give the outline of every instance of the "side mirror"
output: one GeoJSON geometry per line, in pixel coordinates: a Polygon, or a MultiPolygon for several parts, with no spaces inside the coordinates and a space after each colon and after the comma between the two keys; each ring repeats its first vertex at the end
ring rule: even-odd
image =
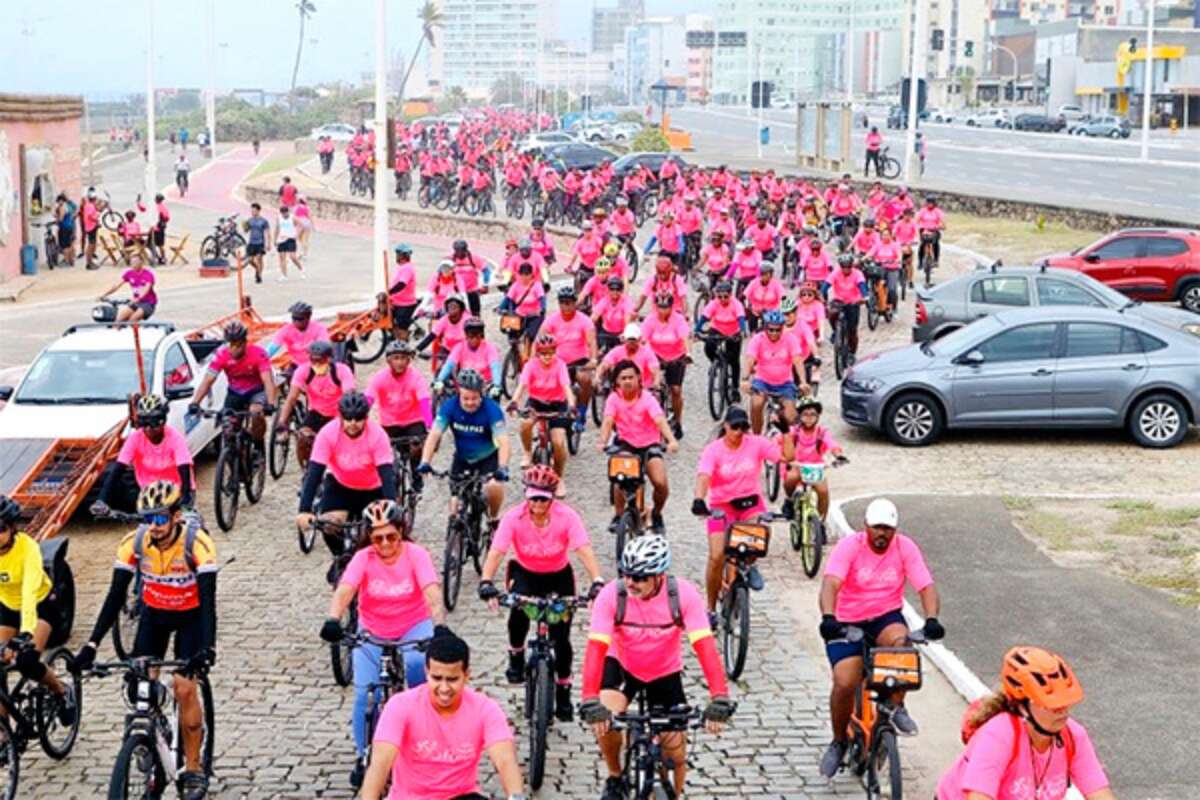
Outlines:
{"type": "Polygon", "coordinates": [[[189,398],[193,396],[195,389],[191,386],[178,386],[165,389],[165,396],[168,401],[180,400],[189,398]]]}
{"type": "Polygon", "coordinates": [[[1095,253],[1090,253],[1084,256],[1084,261],[1090,263],[1096,263],[1100,261],[1099,255],[1095,253]]]}
{"type": "Polygon", "coordinates": [[[15,387],[10,385],[0,386],[0,401],[6,402],[10,400],[15,391],[15,387]]]}
{"type": "Polygon", "coordinates": [[[971,350],[957,359],[957,363],[970,366],[978,366],[983,364],[985,359],[982,353],[978,350],[971,350]]]}

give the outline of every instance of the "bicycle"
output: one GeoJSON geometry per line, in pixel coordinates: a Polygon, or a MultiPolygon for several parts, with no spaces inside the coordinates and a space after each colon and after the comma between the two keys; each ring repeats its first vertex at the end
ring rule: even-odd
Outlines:
{"type": "Polygon", "coordinates": [[[524,715],[529,722],[529,778],[532,789],[536,791],[541,788],[544,776],[548,729],[554,715],[556,674],[554,649],[549,631],[551,625],[570,621],[572,610],[590,603],[586,596],[562,597],[553,594],[548,597],[537,597],[506,593],[498,598],[500,605],[510,608],[520,608],[535,625],[535,631],[528,641],[526,648],[524,715]]]}
{"type": "Polygon", "coordinates": [[[849,367],[853,358],[848,339],[848,326],[845,313],[846,304],[841,301],[835,299],[830,301],[829,308],[837,316],[831,334],[831,340],[834,350],[834,361],[835,373],[838,380],[842,379],[845,372],[849,367]]]}
{"type": "Polygon", "coordinates": [[[112,207],[112,199],[110,194],[107,190],[103,190],[103,197],[96,200],[97,211],[101,214],[100,219],[101,225],[106,229],[113,233],[117,233],[124,221],[123,216],[112,207]]]}
{"type": "Polygon", "coordinates": [[[628,235],[618,235],[618,240],[622,246],[623,252],[629,271],[627,284],[631,285],[635,283],[637,278],[640,264],[640,256],[635,245],[635,237],[632,233],[628,235]]]}
{"type": "Polygon", "coordinates": [[[490,548],[493,533],[492,522],[484,523],[484,518],[487,512],[487,504],[483,494],[483,485],[490,477],[474,472],[454,476],[448,471],[432,470],[433,477],[450,479],[450,494],[458,500],[457,507],[448,519],[443,558],[442,581],[443,601],[447,611],[453,611],[456,606],[461,587],[464,560],[470,558],[477,575],[481,574],[483,557],[490,548]]]}
{"type": "Polygon", "coordinates": [[[533,439],[533,446],[531,455],[532,463],[547,466],[553,466],[554,453],[550,427],[551,423],[561,418],[564,414],[534,411],[527,408],[520,411],[520,416],[527,419],[532,418],[534,422],[533,439]]]}
{"type": "Polygon", "coordinates": [[[522,346],[523,332],[526,324],[525,319],[516,313],[506,312],[500,312],[500,330],[507,337],[508,347],[502,364],[501,389],[505,398],[511,399],[515,394],[525,359],[522,346]]]}
{"type": "Polygon", "coordinates": [[[889,154],[890,148],[885,146],[879,152],[877,164],[877,171],[879,171],[884,179],[893,180],[899,177],[902,171],[902,166],[899,160],[889,154]]]}
{"type": "Polygon", "coordinates": [[[396,181],[395,192],[397,196],[402,202],[406,201],[408,193],[411,191],[412,183],[412,177],[410,172],[399,172],[396,177],[396,181]]]}
{"type": "Polygon", "coordinates": [[[511,219],[523,219],[525,211],[525,200],[521,186],[514,187],[510,186],[505,194],[505,213],[511,219]]]}
{"type": "Polygon", "coordinates": [[[31,223],[33,227],[39,227],[44,228],[43,237],[43,242],[45,258],[48,269],[52,270],[59,265],[62,251],[59,242],[58,232],[60,226],[58,220],[50,220],[44,223],[31,223]]]}
{"type": "Polygon", "coordinates": [[[863,271],[868,283],[866,300],[865,304],[866,310],[867,323],[869,330],[875,330],[881,318],[890,323],[893,318],[893,311],[888,301],[888,295],[884,267],[873,260],[868,259],[863,262],[863,271]]]}
{"type": "Polygon", "coordinates": [[[935,236],[933,232],[922,231],[918,262],[918,268],[924,275],[924,284],[925,288],[932,286],[931,273],[937,266],[937,260],[935,256],[935,236]]]}
{"type": "Polygon", "coordinates": [[[605,451],[608,456],[608,473],[610,484],[610,500],[614,500],[618,491],[623,498],[623,511],[609,528],[615,533],[615,563],[620,564],[626,542],[640,536],[644,531],[643,505],[645,476],[642,459],[636,454],[622,449],[616,446],[608,446],[605,451]]]}
{"type": "Polygon", "coordinates": [[[783,517],[768,512],[759,515],[756,522],[745,521],[735,522],[727,519],[723,511],[714,510],[709,517],[725,521],[725,560],[722,579],[722,586],[718,599],[718,613],[722,654],[726,673],[729,679],[737,680],[743,672],[748,651],[751,622],[750,618],[749,575],[754,563],[767,555],[771,530],[768,523],[783,517]]]}
{"type": "MultiPolygon", "coordinates": [[[[784,408],[782,396],[774,393],[767,393],[763,411],[764,417],[764,434],[768,439],[775,440],[776,436],[782,432],[779,425],[779,421],[783,415],[784,408]]],[[[763,467],[764,473],[764,481],[769,499],[773,502],[777,500],[782,483],[782,469],[779,462],[766,462],[763,467]]]]}
{"type": "Polygon", "coordinates": [[[266,455],[250,434],[244,421],[252,416],[250,411],[223,410],[202,412],[201,417],[216,418],[221,428],[220,447],[214,480],[214,508],[218,524],[222,531],[229,532],[234,527],[239,506],[241,490],[244,484],[246,498],[252,504],[257,504],[262,497],[265,484],[267,461],[266,455]]]}
{"type": "Polygon", "coordinates": [[[660,739],[664,733],[681,733],[703,727],[701,711],[685,705],[668,708],[646,706],[644,693],[638,692],[638,711],[634,713],[628,711],[614,715],[612,729],[626,731],[623,776],[632,800],[674,800],[676,796],[671,770],[676,766],[664,754],[660,739]]]}
{"type": "Polygon", "coordinates": [[[0,796],[7,800],[13,800],[17,795],[20,756],[33,740],[37,740],[45,754],[56,761],[67,758],[77,739],[81,720],[82,698],[82,684],[78,674],[71,672],[72,655],[64,647],[51,651],[47,664],[63,682],[69,681],[75,693],[76,717],[72,726],[62,726],[57,717],[62,700],[48,689],[21,676],[10,691],[8,687],[8,675],[16,669],[14,664],[0,666],[0,775],[5,780],[0,786],[0,796]]]}
{"type": "Polygon", "coordinates": [[[479,192],[472,191],[468,194],[464,203],[464,209],[468,215],[472,217],[488,215],[496,217],[496,208],[493,200],[493,196],[490,190],[479,192]]]}
{"type": "Polygon", "coordinates": [[[233,256],[243,251],[246,245],[245,239],[237,230],[237,222],[238,214],[234,214],[227,217],[219,217],[213,228],[213,232],[206,236],[202,241],[200,249],[200,256],[202,260],[218,259],[233,256]]]}
{"type": "Polygon", "coordinates": [[[737,387],[729,363],[728,352],[731,342],[738,338],[715,333],[710,333],[701,337],[702,341],[715,343],[718,349],[715,358],[710,360],[707,375],[707,389],[708,405],[713,421],[721,421],[728,406],[737,404],[737,387]]]}
{"type": "MultiPolygon", "coordinates": [[[[815,486],[824,480],[826,465],[822,463],[798,464],[801,483],[791,500],[793,511],[789,531],[792,549],[800,553],[803,570],[807,577],[815,578],[818,573],[827,536],[825,528],[825,522],[820,513],[817,493],[815,486]]],[[[838,467],[848,463],[848,459],[842,456],[835,459],[831,466],[838,467]]]]}
{"type": "MultiPolygon", "coordinates": [[[[302,553],[308,554],[314,548],[316,532],[340,536],[342,541],[342,554],[334,556],[326,578],[332,588],[336,588],[341,577],[359,547],[367,528],[365,521],[360,519],[341,522],[315,517],[309,527],[298,531],[302,553]]],[[[330,643],[331,667],[336,684],[345,688],[353,682],[352,649],[341,642],[330,643]]],[[[341,621],[343,630],[355,631],[358,626],[357,595],[349,605],[341,621]]]]}
{"type": "MultiPolygon", "coordinates": [[[[171,710],[166,709],[168,689],[158,678],[157,673],[161,668],[178,669],[188,666],[186,661],[139,657],[92,665],[90,675],[104,678],[119,670],[125,670],[123,699],[131,712],[126,715],[122,744],[115,761],[109,784],[108,800],[124,800],[128,798],[160,798],[170,785],[176,783],[185,766],[181,727],[173,698],[171,710]]],[[[212,777],[215,736],[215,716],[213,696],[207,669],[202,669],[192,677],[198,684],[202,713],[201,766],[205,775],[212,777]]]]}
{"type": "MultiPolygon", "coordinates": [[[[891,718],[897,707],[890,698],[898,691],[917,691],[922,686],[920,654],[912,645],[925,643],[923,631],[911,631],[906,639],[910,646],[886,648],[882,647],[864,648],[864,677],[856,692],[855,709],[849,724],[850,743],[841,769],[849,768],[860,778],[868,800],[877,800],[882,797],[901,798],[903,791],[903,776],[897,738],[898,732],[891,718]],[[886,782],[886,791],[881,782],[881,775],[886,782]]],[[[864,637],[862,629],[849,624],[846,628],[845,642],[862,642],[864,637]]]]}

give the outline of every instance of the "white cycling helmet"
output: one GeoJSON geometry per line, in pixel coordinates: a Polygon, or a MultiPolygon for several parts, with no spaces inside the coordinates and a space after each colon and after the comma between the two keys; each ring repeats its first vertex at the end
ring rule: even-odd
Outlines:
{"type": "Polygon", "coordinates": [[[622,340],[640,340],[642,335],[641,326],[635,322],[630,322],[624,328],[622,336],[622,340]]]}
{"type": "Polygon", "coordinates": [[[870,526],[886,526],[894,528],[898,527],[898,511],[895,505],[889,500],[885,498],[877,498],[868,505],[865,514],[865,525],[870,526]]]}
{"type": "Polygon", "coordinates": [[[670,547],[665,537],[653,534],[638,537],[627,543],[622,554],[620,569],[621,574],[626,576],[641,577],[664,574],[670,568],[671,558],[670,547]]]}

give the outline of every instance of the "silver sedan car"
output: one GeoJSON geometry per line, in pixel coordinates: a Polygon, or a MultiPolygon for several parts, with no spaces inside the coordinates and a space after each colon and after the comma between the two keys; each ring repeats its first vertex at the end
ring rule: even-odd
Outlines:
{"type": "Polygon", "coordinates": [[[841,388],[841,414],[848,424],[882,430],[895,444],[919,447],[934,442],[948,428],[1126,428],[1140,446],[1156,448],[1175,447],[1200,420],[1200,324],[1185,330],[1110,309],[1062,306],[1004,311],[983,318],[940,339],[863,357],[845,375],[841,388]]]}

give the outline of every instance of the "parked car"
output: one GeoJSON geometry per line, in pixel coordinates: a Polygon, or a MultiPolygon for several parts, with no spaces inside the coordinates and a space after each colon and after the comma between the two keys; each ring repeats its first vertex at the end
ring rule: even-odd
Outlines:
{"type": "Polygon", "coordinates": [[[573,131],[579,141],[593,143],[595,143],[613,140],[613,131],[611,125],[601,122],[592,122],[588,124],[580,126],[573,131]]]}
{"type": "Polygon", "coordinates": [[[1091,244],[1068,253],[1048,256],[1037,262],[1049,266],[1078,270],[1122,293],[1136,299],[1152,301],[1178,301],[1187,310],[1200,314],[1200,230],[1175,228],[1129,228],[1109,235],[1091,244]]]}
{"type": "Polygon", "coordinates": [[[1080,271],[1050,267],[997,266],[990,269],[980,269],[934,286],[917,290],[912,338],[916,342],[935,340],[967,325],[979,318],[1013,308],[1060,306],[1083,306],[1121,310],[1131,317],[1142,318],[1200,335],[1200,321],[1193,313],[1160,305],[1134,303],[1127,297],[1080,271]]]}
{"type": "Polygon", "coordinates": [[[688,166],[686,161],[677,155],[669,153],[657,152],[638,152],[624,155],[617,159],[613,164],[614,175],[619,178],[623,178],[628,172],[636,166],[646,166],[657,175],[663,164],[669,159],[682,168],[688,166]]]}
{"type": "Polygon", "coordinates": [[[842,418],[851,425],[883,431],[894,444],[921,447],[937,440],[946,429],[967,428],[1126,428],[1138,445],[1161,449],[1179,444],[1200,418],[1200,337],[1107,308],[1061,307],[1014,309],[985,317],[935,342],[927,342],[864,357],[848,371],[841,385],[842,418]]]}
{"type": "Polygon", "coordinates": [[[573,134],[562,131],[546,131],[529,136],[518,145],[520,153],[542,152],[546,147],[565,144],[578,143],[578,139],[573,134]]]}
{"type": "Polygon", "coordinates": [[[1087,119],[1089,115],[1083,110],[1081,106],[1073,104],[1064,104],[1059,107],[1057,111],[1057,116],[1062,117],[1068,124],[1078,122],[1087,119]]]}
{"type": "Polygon", "coordinates": [[[1096,137],[1101,136],[1115,139],[1120,138],[1128,138],[1132,130],[1127,119],[1114,116],[1102,116],[1097,118],[1080,121],[1070,131],[1076,135],[1096,137]]]}
{"type": "Polygon", "coordinates": [[[612,152],[588,144],[576,142],[553,145],[545,147],[542,152],[551,165],[561,173],[571,169],[589,170],[606,162],[613,161],[616,157],[612,152]]]}
{"type": "Polygon", "coordinates": [[[620,142],[625,142],[634,138],[642,131],[644,126],[640,123],[628,122],[619,122],[612,125],[613,135],[613,141],[620,142]]]}
{"type": "Polygon", "coordinates": [[[985,109],[974,113],[966,117],[965,124],[969,127],[981,127],[985,128],[1002,127],[1004,123],[1011,122],[1011,117],[1010,112],[1006,109],[993,109],[985,109]]]}
{"type": "Polygon", "coordinates": [[[920,114],[920,119],[932,122],[949,124],[953,122],[955,117],[951,111],[934,108],[928,108],[920,114]]]}
{"type": "Polygon", "coordinates": [[[356,128],[351,125],[343,123],[331,123],[311,129],[310,138],[315,140],[327,136],[336,141],[351,141],[357,132],[356,128]]]}
{"type": "Polygon", "coordinates": [[[1060,131],[1066,128],[1066,120],[1060,116],[1051,116],[1035,113],[1024,113],[1016,116],[1012,121],[1011,128],[1017,130],[1052,132],[1060,131]]]}

